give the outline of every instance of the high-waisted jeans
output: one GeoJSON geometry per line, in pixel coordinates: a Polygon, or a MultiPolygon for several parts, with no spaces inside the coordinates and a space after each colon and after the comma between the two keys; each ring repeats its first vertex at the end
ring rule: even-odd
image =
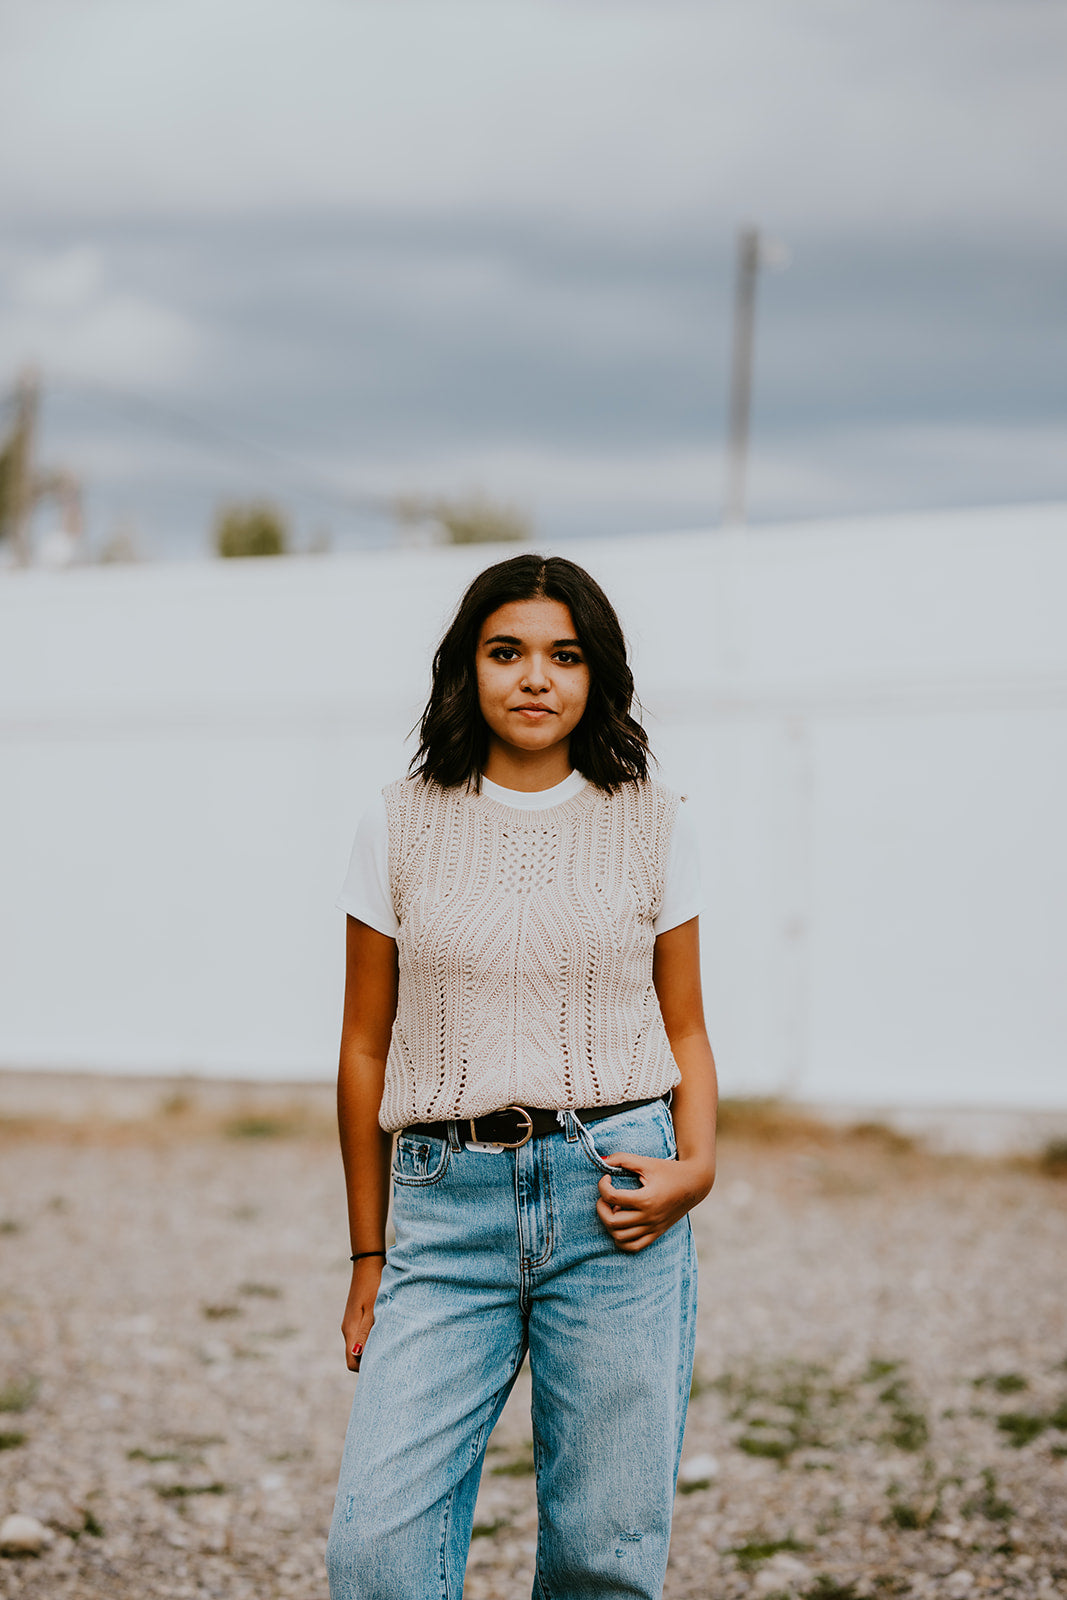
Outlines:
{"type": "Polygon", "coordinates": [[[327,1552],[331,1600],[460,1600],[485,1445],[529,1349],[539,1520],[535,1600],[661,1596],[667,1560],[673,1499],[691,1377],[695,1326],[696,1266],[688,1217],[637,1254],[619,1251],[595,1213],[598,1180],[609,1172],[619,1188],[637,1186],[636,1176],[606,1165],[598,1151],[670,1157],[676,1152],[669,1112],[661,1101],[583,1127],[567,1112],[561,1132],[502,1153],[468,1151],[455,1131],[449,1139],[401,1135],[393,1162],[395,1245],[389,1251],[353,1402],[327,1552]]]}

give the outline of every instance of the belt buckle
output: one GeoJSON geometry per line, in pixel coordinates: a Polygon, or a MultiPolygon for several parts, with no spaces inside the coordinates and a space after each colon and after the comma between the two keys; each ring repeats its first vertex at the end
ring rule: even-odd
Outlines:
{"type": "Polygon", "coordinates": [[[526,1128],[521,1138],[514,1141],[495,1141],[489,1142],[479,1140],[476,1127],[477,1118],[469,1119],[471,1138],[465,1141],[466,1149],[488,1153],[501,1153],[505,1150],[514,1150],[522,1147],[532,1139],[533,1129],[533,1121],[526,1109],[516,1105],[509,1105],[496,1112],[487,1115],[494,1116],[507,1112],[514,1112],[525,1120],[526,1128]]]}

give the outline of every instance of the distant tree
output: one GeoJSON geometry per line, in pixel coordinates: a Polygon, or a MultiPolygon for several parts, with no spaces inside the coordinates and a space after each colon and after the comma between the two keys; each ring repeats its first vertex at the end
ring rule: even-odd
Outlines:
{"type": "Polygon", "coordinates": [[[280,510],[266,501],[224,506],[216,516],[214,533],[216,552],[224,558],[275,556],[286,554],[288,547],[288,525],[280,510]]]}
{"type": "Polygon", "coordinates": [[[13,438],[0,445],[0,540],[10,535],[13,519],[13,509],[15,468],[13,438]]]}
{"type": "Polygon", "coordinates": [[[439,541],[460,544],[529,541],[532,531],[531,519],[517,507],[475,493],[464,498],[428,497],[414,496],[402,497],[394,503],[398,520],[404,525],[429,527],[439,541]]]}
{"type": "Polygon", "coordinates": [[[36,464],[36,444],[40,398],[40,379],[34,370],[28,369],[18,377],[13,394],[13,421],[6,438],[0,441],[0,540],[8,538],[13,542],[16,564],[27,565],[35,558],[31,540],[31,520],[38,505],[49,499],[57,501],[62,509],[62,528],[57,530],[58,546],[63,552],[58,564],[66,565],[77,555],[82,531],[81,491],[79,481],[68,471],[40,468],[36,464]]]}

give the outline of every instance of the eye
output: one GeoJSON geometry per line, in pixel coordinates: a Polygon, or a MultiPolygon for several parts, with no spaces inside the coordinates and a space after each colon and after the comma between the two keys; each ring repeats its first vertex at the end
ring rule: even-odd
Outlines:
{"type": "Polygon", "coordinates": [[[517,657],[518,653],[514,647],[506,645],[497,645],[491,649],[489,658],[503,662],[509,662],[513,660],[517,657]]]}
{"type": "Polygon", "coordinates": [[[568,665],[575,665],[582,664],[582,657],[578,652],[570,650],[563,650],[556,653],[556,658],[561,664],[568,665]]]}

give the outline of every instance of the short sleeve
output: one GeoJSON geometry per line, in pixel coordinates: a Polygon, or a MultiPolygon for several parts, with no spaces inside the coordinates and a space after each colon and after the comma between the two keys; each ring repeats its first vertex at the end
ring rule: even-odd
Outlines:
{"type": "Polygon", "coordinates": [[[395,938],[399,928],[390,890],[388,855],[388,823],[384,799],[380,794],[360,820],[353,845],[348,870],[336,903],[339,908],[386,936],[395,938]]]}
{"type": "Polygon", "coordinates": [[[683,801],[679,805],[669,848],[660,910],[653,924],[656,936],[699,916],[703,908],[699,845],[688,807],[683,801]]]}

